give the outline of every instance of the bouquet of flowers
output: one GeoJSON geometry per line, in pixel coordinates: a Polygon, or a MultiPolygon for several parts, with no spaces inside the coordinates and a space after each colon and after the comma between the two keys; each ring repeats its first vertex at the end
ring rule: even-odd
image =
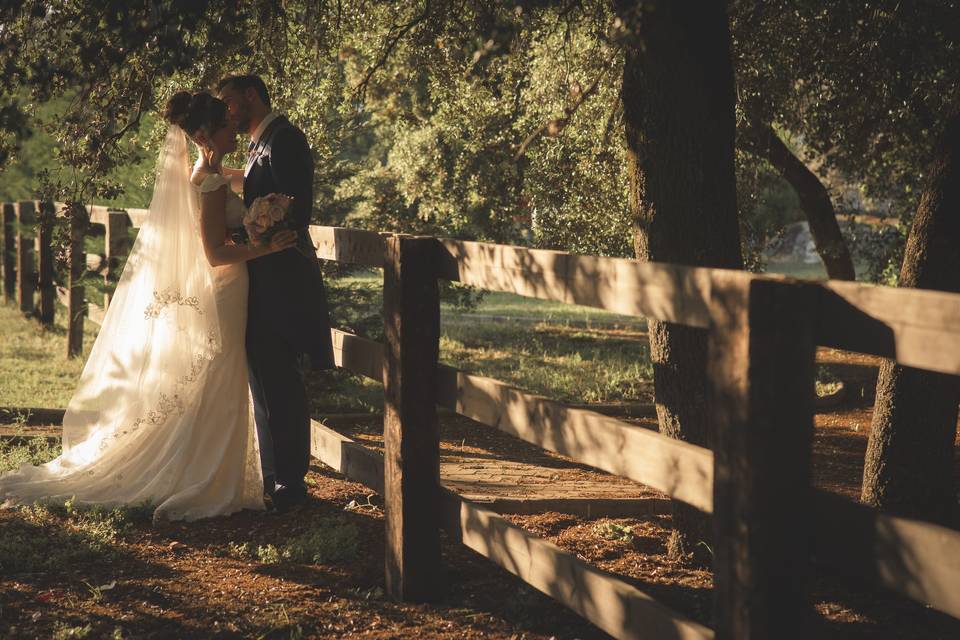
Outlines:
{"type": "Polygon", "coordinates": [[[293,198],[285,194],[271,193],[271,194],[256,198],[249,208],[243,219],[243,223],[246,230],[250,243],[254,245],[261,245],[269,242],[273,235],[287,227],[286,215],[293,198]]]}

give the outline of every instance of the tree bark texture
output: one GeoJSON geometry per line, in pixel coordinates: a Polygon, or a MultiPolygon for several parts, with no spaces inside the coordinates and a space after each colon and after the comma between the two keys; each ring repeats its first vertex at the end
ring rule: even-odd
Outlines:
{"type": "MultiPolygon", "coordinates": [[[[617,11],[630,32],[625,61],[622,89],[629,177],[629,199],[635,227],[635,249],[637,259],[707,267],[742,268],[737,210],[734,159],[735,122],[734,109],[735,97],[728,20],[723,3],[634,2],[618,0],[617,11]]],[[[661,433],[704,446],[710,446],[706,367],[707,335],[703,330],[651,320],[649,331],[658,417],[661,433]]],[[[708,518],[694,508],[674,502],[673,554],[693,553],[700,563],[708,560],[703,542],[709,540],[708,518]]]]}
{"type": "Polygon", "coordinates": [[[806,218],[818,253],[823,261],[829,278],[840,280],[855,280],[855,272],[852,258],[837,221],[835,209],[825,186],[813,171],[787,147],[769,124],[756,124],[749,129],[749,147],[758,155],[766,159],[793,188],[797,195],[806,218]]]}
{"type": "MultiPolygon", "coordinates": [[[[960,394],[960,377],[930,372],[897,365],[890,361],[881,365],[871,432],[866,453],[862,495],[863,502],[891,513],[951,524],[955,524],[958,511],[952,471],[960,394]]],[[[900,274],[899,286],[960,292],[960,112],[949,120],[935,156],[911,229],[900,274]]]]}

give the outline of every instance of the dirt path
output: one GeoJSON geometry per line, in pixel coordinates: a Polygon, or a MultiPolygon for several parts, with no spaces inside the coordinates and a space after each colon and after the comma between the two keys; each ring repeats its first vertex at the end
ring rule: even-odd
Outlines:
{"type": "MultiPolygon", "coordinates": [[[[378,498],[365,488],[317,465],[308,476],[311,502],[297,512],[283,515],[247,513],[189,524],[153,524],[137,519],[117,529],[116,538],[104,544],[104,526],[74,514],[0,512],[0,555],[46,552],[55,562],[39,570],[5,573],[0,580],[0,637],[247,638],[493,638],[497,639],[606,638],[605,634],[482,558],[450,542],[444,542],[445,584],[441,601],[425,606],[387,601],[383,593],[383,520],[378,498]],[[293,539],[330,526],[350,529],[355,551],[346,558],[317,562],[276,561],[276,551],[293,539]]],[[[667,559],[665,549],[671,518],[658,512],[623,518],[588,518],[555,512],[513,516],[509,519],[606,570],[620,574],[657,599],[708,625],[711,617],[711,573],[667,559]]],[[[468,494],[480,487],[490,496],[549,494],[558,485],[653,500],[663,498],[647,489],[570,462],[465,419],[444,419],[442,448],[445,482],[468,494]]],[[[815,583],[814,600],[821,619],[815,637],[943,639],[960,637],[960,622],[895,596],[821,577],[815,583]]],[[[851,398],[839,410],[817,414],[813,473],[817,486],[856,498],[871,410],[867,400],[851,398]]],[[[382,446],[376,418],[335,427],[373,449],[382,446]]],[[[841,366],[868,379],[873,362],[853,362],[836,357],[825,366],[841,366]]]]}

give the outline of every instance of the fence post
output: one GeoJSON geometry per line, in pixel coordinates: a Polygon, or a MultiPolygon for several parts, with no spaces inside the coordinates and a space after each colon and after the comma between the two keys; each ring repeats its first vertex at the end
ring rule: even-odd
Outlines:
{"type": "Polygon", "coordinates": [[[2,260],[4,275],[4,298],[7,303],[14,302],[16,295],[16,254],[17,248],[15,228],[16,208],[13,203],[3,203],[2,208],[3,222],[3,231],[2,260]]]}
{"type": "Polygon", "coordinates": [[[34,296],[36,288],[36,271],[34,263],[34,245],[35,207],[33,201],[19,201],[16,208],[17,234],[17,271],[19,280],[18,285],[18,297],[19,309],[25,313],[32,313],[35,308],[34,296]]]}
{"type": "Polygon", "coordinates": [[[716,422],[714,490],[714,602],[717,640],[748,640],[811,637],[812,606],[808,593],[811,542],[810,525],[811,503],[810,466],[813,431],[816,291],[809,285],[752,278],[747,273],[727,272],[713,276],[709,362],[711,400],[716,422]]]}
{"type": "Polygon", "coordinates": [[[54,280],[54,260],[52,242],[52,236],[55,211],[53,203],[38,202],[37,206],[39,214],[39,225],[36,244],[36,248],[38,256],[38,269],[39,275],[38,282],[40,297],[40,322],[45,325],[52,325],[55,317],[56,291],[54,280]]]}
{"type": "Polygon", "coordinates": [[[439,350],[439,298],[437,277],[438,245],[435,239],[393,235],[385,240],[384,282],[383,300],[385,339],[384,383],[385,387],[384,438],[385,455],[384,488],[386,531],[386,589],[392,597],[409,601],[422,601],[436,598],[439,594],[441,566],[439,530],[440,526],[439,427],[436,406],[437,371],[439,350]]]}
{"type": "Polygon", "coordinates": [[[120,258],[126,255],[129,249],[129,216],[124,210],[109,210],[107,214],[105,241],[105,248],[106,268],[104,272],[104,283],[107,288],[104,294],[103,307],[105,312],[108,307],[112,296],[112,290],[119,278],[120,272],[120,258]]]}
{"type": "Polygon", "coordinates": [[[87,312],[82,279],[86,269],[84,243],[87,221],[86,211],[76,205],[69,205],[73,208],[69,213],[69,238],[68,261],[69,268],[68,283],[68,302],[67,306],[68,328],[67,357],[79,356],[82,352],[84,319],[87,312]]]}

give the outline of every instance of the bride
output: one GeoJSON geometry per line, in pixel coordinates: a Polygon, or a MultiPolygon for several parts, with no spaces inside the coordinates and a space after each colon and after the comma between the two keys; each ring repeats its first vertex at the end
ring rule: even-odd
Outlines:
{"type": "Polygon", "coordinates": [[[242,227],[244,205],[220,171],[220,158],[236,148],[237,128],[229,119],[225,103],[207,93],[179,92],[168,101],[164,114],[170,126],[158,160],[157,177],[149,215],[140,230],[63,421],[63,450],[61,456],[41,466],[26,466],[0,477],[0,501],[8,505],[42,499],[74,499],[78,503],[113,505],[150,503],[154,509],[154,519],[188,520],[264,508],[263,487],[249,394],[244,346],[248,284],[245,261],[293,246],[297,238],[291,230],[276,234],[269,245],[256,247],[229,243],[229,231],[242,227]],[[187,136],[203,150],[191,176],[187,136]]]}

